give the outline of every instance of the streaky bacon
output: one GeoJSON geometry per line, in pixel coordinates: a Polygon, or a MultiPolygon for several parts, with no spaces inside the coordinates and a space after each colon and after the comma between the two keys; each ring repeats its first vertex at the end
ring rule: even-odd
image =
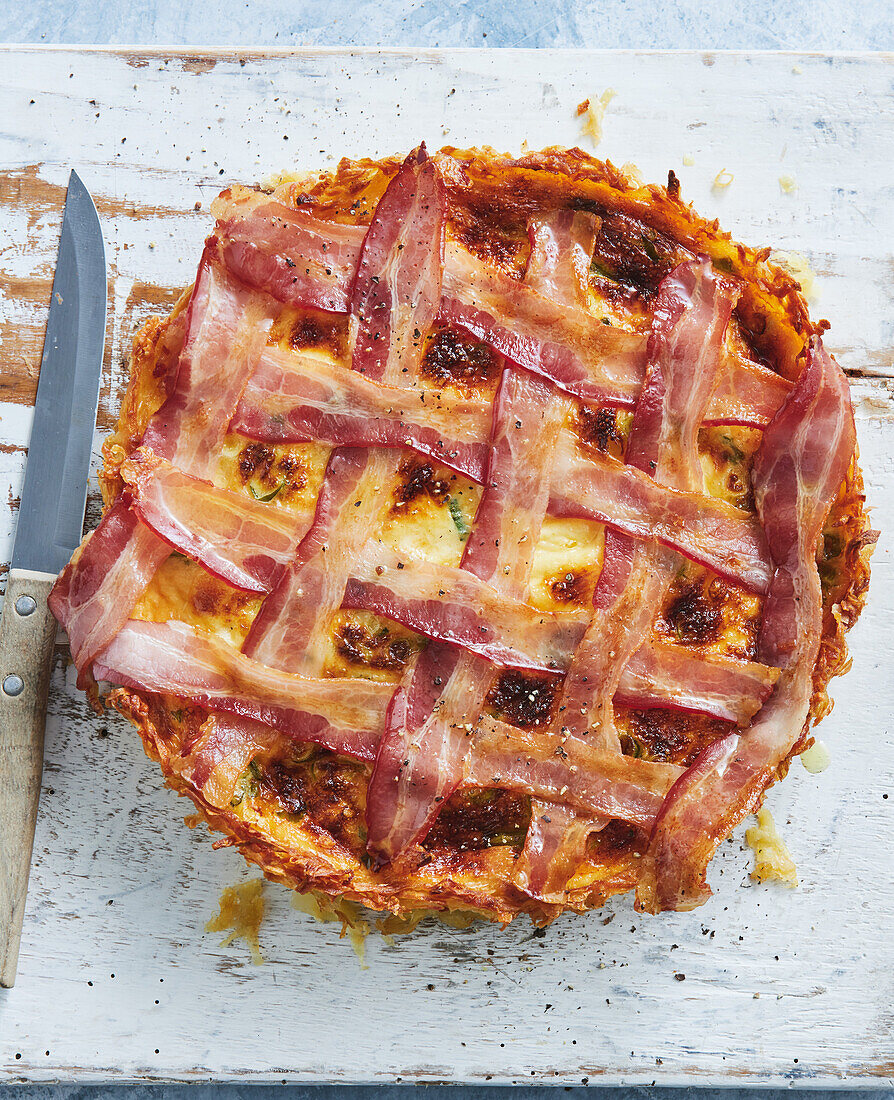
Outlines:
{"type": "Polygon", "coordinates": [[[366,226],[323,221],[300,209],[292,209],[263,193],[244,192],[222,209],[215,228],[221,260],[232,275],[248,286],[264,292],[284,303],[334,313],[348,312],[350,291],[366,231],[366,226]]]}
{"type": "Polygon", "coordinates": [[[525,284],[543,295],[556,301],[584,308],[589,308],[589,270],[601,219],[590,213],[563,208],[553,211],[545,216],[531,219],[528,228],[531,249],[524,279],[525,284]]]}
{"type": "MultiPolygon", "coordinates": [[[[351,367],[375,379],[406,387],[413,384],[421,357],[421,339],[412,335],[426,326],[440,292],[444,209],[443,187],[423,147],[407,159],[380,200],[365,237],[349,299],[355,338],[351,367]],[[396,308],[398,324],[381,315],[385,306],[396,308]]],[[[243,647],[245,653],[275,667],[317,675],[322,672],[328,647],[331,616],[341,605],[350,566],[369,537],[382,506],[382,487],[392,479],[398,461],[395,451],[337,448],[331,455],[312,526],[300,544],[295,562],[262,606],[243,647]]]]}
{"type": "Polygon", "coordinates": [[[544,802],[568,805],[596,818],[616,818],[644,828],[651,826],[661,808],[665,795],[684,770],[674,765],[653,762],[594,749],[581,739],[538,731],[536,738],[498,720],[483,715],[474,736],[474,750],[466,759],[466,781],[481,787],[501,787],[527,794],[544,802]]]}
{"type": "MultiPolygon", "coordinates": [[[[367,796],[368,850],[378,864],[393,860],[427,833],[443,804],[461,780],[470,737],[494,674],[491,666],[468,652],[461,655],[440,642],[426,648],[406,683],[399,688],[382,741],[367,796]]],[[[550,387],[537,379],[508,370],[503,373],[493,412],[493,438],[486,484],[460,570],[456,571],[459,586],[477,583],[503,600],[518,599],[526,588],[533,553],[548,498],[548,468],[555,434],[563,415],[563,406],[554,402],[550,387]]],[[[444,606],[450,615],[465,617],[465,611],[449,599],[444,606]]],[[[446,591],[437,580],[437,599],[446,599],[446,591]]],[[[487,628],[481,620],[466,625],[487,628]]]]}
{"type": "Polygon", "coordinates": [[[287,354],[268,347],[246,389],[230,428],[261,442],[286,443],[319,440],[338,446],[365,447],[407,447],[439,462],[479,483],[484,479],[491,414],[491,402],[464,398],[452,399],[445,394],[420,389],[410,390],[372,381],[353,370],[316,356],[287,354]]]}
{"type": "Polygon", "coordinates": [[[294,560],[263,604],[243,645],[243,652],[257,661],[287,671],[319,676],[323,667],[329,618],[342,604],[347,564],[356,556],[366,539],[368,524],[380,508],[379,497],[370,481],[370,460],[365,450],[341,449],[332,453],[317,500],[313,522],[298,546],[294,560]],[[357,522],[353,525],[346,522],[348,517],[357,522]]]}
{"type": "MultiPolygon", "coordinates": [[[[555,302],[524,283],[487,266],[453,242],[446,248],[443,292],[438,319],[465,329],[520,367],[542,375],[571,394],[589,402],[629,408],[635,406],[647,367],[647,338],[641,334],[597,322],[586,310],[555,302]]],[[[769,422],[791,388],[784,377],[726,348],[722,356],[722,371],[704,419],[709,423],[732,423],[762,426],[769,422]]]]}
{"type": "Polygon", "coordinates": [[[272,320],[272,303],[237,283],[214,259],[215,241],[211,237],[206,245],[188,309],[187,336],[181,355],[173,391],[149,422],[142,442],[156,454],[196,477],[209,477],[218,462],[220,446],[251,372],[265,343],[272,320]]]}
{"type": "Polygon", "coordinates": [[[184,745],[179,758],[171,758],[176,773],[212,806],[227,807],[233,798],[237,783],[252,759],[258,754],[276,749],[287,738],[280,732],[255,721],[219,713],[211,715],[201,728],[198,736],[192,743],[184,745]]]}
{"type": "Polygon", "coordinates": [[[423,560],[399,561],[374,544],[355,562],[345,590],[343,607],[354,609],[365,609],[404,625],[432,639],[452,644],[501,666],[538,671],[558,670],[566,666],[586,626],[579,616],[539,611],[522,601],[503,596],[498,589],[482,581],[466,568],[446,566],[423,560]]]}
{"type": "Polygon", "coordinates": [[[532,799],[532,811],[524,845],[513,869],[512,882],[527,895],[549,903],[560,904],[564,902],[569,882],[585,858],[590,835],[601,830],[608,822],[608,818],[596,818],[591,814],[581,813],[559,803],[550,803],[532,799]]]}
{"type": "Polygon", "coordinates": [[[661,707],[701,713],[746,726],[769,696],[779,676],[779,670],[766,664],[695,652],[684,646],[663,642],[653,635],[636,650],[624,666],[614,697],[615,702],[638,709],[661,707]]]}
{"type": "Polygon", "coordinates": [[[648,473],[657,481],[681,490],[701,490],[704,478],[699,460],[698,434],[717,381],[724,340],[739,290],[715,274],[709,260],[681,263],[661,282],[656,299],[647,348],[649,365],[646,378],[637,403],[634,424],[625,457],[627,463],[648,473]]]}
{"type": "MultiPolygon", "coordinates": [[[[636,405],[624,469],[638,469],[655,482],[696,493],[704,488],[697,448],[698,429],[706,413],[719,371],[721,351],[733,304],[732,289],[715,275],[708,260],[682,263],[663,279],[658,291],[647,348],[648,362],[645,378],[636,405]]],[[[603,567],[594,592],[593,616],[565,679],[559,707],[560,734],[570,743],[586,737],[588,745],[598,753],[620,756],[620,742],[614,720],[614,701],[629,661],[650,634],[652,622],[677,568],[677,554],[653,541],[634,543],[629,536],[610,529],[606,532],[603,567]]],[[[554,825],[546,825],[547,811],[538,801],[533,806],[537,843],[542,852],[563,852],[554,825]]],[[[696,683],[696,698],[702,706],[713,687],[716,706],[716,685],[704,673],[696,683]]],[[[540,868],[531,851],[527,858],[538,878],[553,879],[557,870],[540,868]]]]}
{"type": "Polygon", "coordinates": [[[169,545],[235,587],[250,592],[261,593],[269,591],[293,556],[298,542],[311,522],[311,514],[286,513],[266,504],[253,502],[242,494],[218,488],[206,481],[192,477],[156,456],[147,448],[141,447],[122,464],[119,473],[131,493],[134,510],[142,522],[169,545]]]}
{"type": "Polygon", "coordinates": [[[456,243],[450,242],[445,251],[443,294],[438,316],[441,321],[465,329],[519,367],[546,378],[573,395],[602,404],[633,405],[645,370],[645,345],[640,335],[597,323],[583,308],[552,300],[521,281],[485,265],[456,243]]]}
{"type": "Polygon", "coordinates": [[[552,386],[527,372],[504,370],[493,406],[493,422],[485,487],[463,555],[462,568],[498,591],[504,599],[524,596],[530,575],[534,551],[549,499],[549,476],[555,444],[567,411],[567,401],[555,393],[552,386]]]}
{"type": "Polygon", "coordinates": [[[350,297],[350,310],[358,322],[351,367],[373,379],[395,383],[403,370],[414,370],[420,358],[420,347],[437,313],[441,290],[446,194],[435,163],[427,155],[424,144],[408,156],[382,195],[363,244],[350,297]]]}
{"type": "Polygon", "coordinates": [[[769,553],[761,527],[755,517],[720,499],[707,496],[699,491],[685,491],[659,484],[644,471],[605,455],[583,457],[569,435],[563,435],[558,442],[553,470],[553,486],[549,509],[552,515],[595,519],[637,540],[654,539],[759,594],[767,592],[771,574],[769,553]]]}
{"type": "MultiPolygon", "coordinates": [[[[648,637],[657,607],[663,595],[668,575],[672,575],[674,555],[653,545],[644,547],[615,532],[606,531],[603,568],[594,590],[592,619],[575,653],[563,686],[559,717],[562,733],[577,737],[587,737],[589,743],[606,752],[620,752],[620,742],[614,726],[612,701],[624,681],[629,690],[636,682],[636,665],[632,675],[626,673],[627,666],[648,637]]],[[[679,695],[688,695],[684,688],[679,695]]]]}
{"type": "MultiPolygon", "coordinates": [[[[217,461],[220,445],[249,373],[247,366],[254,361],[272,320],[255,296],[235,283],[213,260],[216,242],[212,239],[206,244],[186,315],[186,332],[175,381],[166,400],[150,421],[143,439],[156,453],[198,477],[208,476],[217,461]],[[242,358],[241,369],[235,369],[235,359],[242,358]]],[[[170,552],[169,545],[136,518],[127,493],[114,504],[75,561],[65,568],[56,584],[50,607],[68,632],[81,683],[89,674],[90,664],[128,618],[136,602],[170,552]]]]}
{"type": "Polygon", "coordinates": [[[168,557],[170,550],[150,529],[141,523],[132,508],[129,494],[124,493],[106,512],[97,528],[89,534],[70,563],[62,570],[48,598],[48,606],[68,634],[73,660],[79,672],[79,685],[83,687],[89,682],[89,669],[94,659],[111,641],[127,620],[133,607],[163,561],[168,557]]]}
{"type": "Polygon", "coordinates": [[[856,439],[847,381],[818,338],[813,336],[799,380],[765,433],[751,470],[758,513],[764,525],[776,569],[766,602],[758,650],[761,658],[776,663],[782,670],[774,692],[746,732],[734,733],[706,749],[673,788],[654,827],[637,894],[637,906],[651,912],[692,909],[705,902],[712,892],[705,881],[705,869],[720,839],[755,807],[764,789],[793,748],[809,720],[814,668],[822,634],[822,595],[816,560],[816,547],[826,515],[854,454],[856,439]]]}
{"type": "MultiPolygon", "coordinates": [[[[698,455],[698,432],[719,373],[722,345],[734,301],[730,287],[715,274],[708,259],[680,263],[659,285],[649,338],[647,374],[636,407],[626,454],[627,464],[658,482],[680,491],[699,493],[704,487],[698,455]]],[[[627,535],[612,531],[606,533],[603,569],[593,595],[593,618],[565,683],[571,714],[585,713],[582,731],[570,729],[576,736],[595,723],[597,747],[618,750],[612,700],[620,683],[622,670],[650,633],[652,622],[679,564],[675,553],[656,542],[633,543],[627,535]],[[590,679],[591,665],[597,674],[590,679]]],[[[705,692],[713,686],[706,676],[705,692]]]]}
{"type": "Polygon", "coordinates": [[[391,685],[359,679],[352,680],[348,693],[342,680],[301,677],[256,662],[212,634],[201,633],[179,621],[161,623],[129,620],[94,663],[94,677],[128,688],[183,697],[209,710],[227,713],[261,722],[301,742],[316,742],[338,753],[369,761],[373,760],[392,693],[391,685]]]}

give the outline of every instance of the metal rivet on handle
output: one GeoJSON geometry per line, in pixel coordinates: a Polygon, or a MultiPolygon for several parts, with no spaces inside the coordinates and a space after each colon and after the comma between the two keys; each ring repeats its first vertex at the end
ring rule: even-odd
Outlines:
{"type": "Polygon", "coordinates": [[[36,609],[37,604],[34,598],[29,595],[22,595],[17,598],[14,606],[17,613],[21,616],[27,616],[32,614],[36,609]]]}
{"type": "Polygon", "coordinates": [[[20,695],[24,688],[24,682],[18,675],[14,674],[7,675],[2,683],[2,688],[5,694],[12,697],[20,695]]]}

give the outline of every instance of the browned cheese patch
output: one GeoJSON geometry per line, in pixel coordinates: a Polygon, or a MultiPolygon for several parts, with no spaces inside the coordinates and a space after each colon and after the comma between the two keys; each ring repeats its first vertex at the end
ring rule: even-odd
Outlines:
{"type": "Polygon", "coordinates": [[[368,611],[340,610],[333,617],[331,628],[333,652],[326,664],[326,675],[351,675],[396,682],[411,660],[425,643],[419,635],[403,626],[383,619],[368,611]]]}
{"type": "Polygon", "coordinates": [[[486,698],[486,707],[494,717],[523,729],[534,729],[548,726],[554,712],[554,705],[561,681],[555,677],[541,676],[510,670],[505,670],[499,673],[486,698]]]}
{"type": "Polygon", "coordinates": [[[530,819],[530,797],[496,789],[469,789],[456,790],[446,801],[435,823],[424,842],[424,847],[430,851],[444,848],[461,852],[506,845],[520,848],[524,841],[530,819]]]}
{"type": "Polygon", "coordinates": [[[685,766],[691,765],[703,749],[735,728],[734,723],[704,715],[684,711],[658,708],[639,710],[618,706],[615,710],[615,720],[621,739],[622,749],[626,755],[685,766]]]}
{"type": "Polygon", "coordinates": [[[485,344],[448,327],[437,325],[432,330],[427,340],[421,367],[422,377],[440,387],[450,387],[468,396],[491,393],[495,388],[502,369],[501,358],[485,344]]]}

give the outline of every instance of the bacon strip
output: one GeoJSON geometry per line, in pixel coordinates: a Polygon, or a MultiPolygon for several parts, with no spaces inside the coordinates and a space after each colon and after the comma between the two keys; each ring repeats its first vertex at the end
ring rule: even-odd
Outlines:
{"type": "Polygon", "coordinates": [[[625,757],[618,753],[606,753],[592,748],[583,740],[538,732],[536,741],[517,728],[488,717],[483,717],[475,734],[474,750],[466,759],[466,781],[476,786],[505,788],[528,794],[544,802],[569,805],[590,816],[620,819],[643,828],[652,826],[667,793],[682,772],[678,766],[625,757]]]}
{"type": "MultiPolygon", "coordinates": [[[[638,399],[626,457],[630,467],[678,489],[695,492],[703,488],[696,438],[715,386],[723,341],[734,301],[731,289],[717,277],[708,261],[681,264],[663,280],[658,292],[648,345],[648,371],[638,399]]],[[[627,665],[650,633],[652,621],[676,569],[676,554],[654,542],[634,543],[627,535],[606,531],[603,569],[594,591],[593,617],[565,679],[560,706],[561,735],[569,742],[583,738],[598,753],[620,755],[620,743],[614,720],[614,703],[627,665]]],[[[536,842],[541,852],[563,852],[556,832],[558,825],[546,825],[547,809],[536,801],[532,807],[536,842]]],[[[704,674],[696,682],[695,706],[717,705],[717,681],[704,674]]],[[[534,852],[526,843],[526,858],[537,879],[552,880],[558,871],[539,867],[534,852]]]]}
{"type": "Polygon", "coordinates": [[[114,637],[128,619],[130,612],[160,565],[170,555],[169,547],[137,519],[128,494],[122,494],[103,517],[98,527],[88,535],[72,560],[61,572],[48,598],[49,609],[67,631],[74,662],[79,671],[79,686],[85,686],[85,678],[94,659],[114,637]]]}
{"type": "Polygon", "coordinates": [[[236,283],[214,260],[215,241],[212,237],[206,245],[189,305],[188,334],[181,356],[173,392],[149,421],[143,441],[158,457],[166,459],[196,477],[210,477],[218,461],[220,445],[247,381],[265,343],[272,320],[265,300],[236,283]]]}
{"type": "Polygon", "coordinates": [[[317,500],[313,522],[298,547],[294,562],[262,605],[243,646],[243,653],[275,668],[317,676],[323,671],[330,615],[342,605],[347,564],[355,558],[368,534],[368,526],[381,508],[380,495],[371,479],[367,452],[346,449],[333,452],[317,500]]]}
{"type": "Polygon", "coordinates": [[[761,658],[775,661],[782,670],[775,691],[746,732],[731,735],[706,749],[670,792],[654,828],[637,895],[638,907],[653,912],[666,909],[689,910],[703,903],[712,893],[705,881],[705,869],[720,839],[751,811],[809,721],[813,673],[822,634],[822,593],[814,554],[826,515],[854,454],[856,438],[847,380],[815,336],[795,388],[765,433],[752,469],[757,506],[776,566],[766,605],[759,645],[761,658]]]}
{"type": "Polygon", "coordinates": [[[365,609],[400,623],[428,637],[455,645],[501,666],[536,671],[558,670],[566,666],[585,626],[578,617],[538,611],[522,601],[508,599],[465,568],[454,568],[419,560],[389,566],[380,578],[381,562],[394,560],[368,551],[355,565],[345,590],[343,607],[365,609]]]}
{"type": "MultiPolygon", "coordinates": [[[[561,283],[564,257],[571,248],[576,289],[583,287],[581,257],[592,253],[590,215],[561,210],[531,226],[533,256],[526,285],[492,270],[456,244],[447,250],[447,276],[443,300],[435,305],[440,319],[464,327],[521,367],[539,373],[584,400],[633,407],[644,374],[646,351],[642,336],[595,323],[582,307],[587,299],[578,291],[573,312],[550,303],[549,298],[567,295],[568,285],[561,283]],[[610,385],[600,365],[610,360],[610,385]]],[[[360,340],[361,356],[380,364],[384,353],[375,337],[390,316],[389,291],[369,279],[353,284],[366,227],[325,222],[262,196],[250,195],[230,204],[216,225],[221,261],[244,284],[264,291],[283,302],[339,313],[364,305],[368,337],[360,340]]],[[[724,350],[724,367],[706,419],[710,423],[766,425],[791,387],[786,380],[732,350],[724,350]]],[[[406,174],[392,196],[394,207],[425,236],[442,201],[434,171],[430,169],[428,197],[409,210],[411,189],[406,174]]],[[[368,243],[371,263],[380,279],[381,256],[394,240],[384,235],[368,243]]],[[[415,325],[400,338],[414,340],[415,325]]],[[[417,171],[420,153],[409,165],[417,171]]],[[[424,263],[417,272],[425,283],[424,263]]]]}
{"type": "Polygon", "coordinates": [[[246,191],[223,209],[215,229],[221,260],[231,274],[248,286],[265,292],[283,303],[335,313],[348,311],[349,295],[366,230],[365,226],[323,221],[300,209],[294,210],[265,195],[246,191]]]}
{"type": "Polygon", "coordinates": [[[584,308],[590,307],[589,269],[602,219],[591,214],[566,208],[553,211],[544,217],[531,219],[528,226],[531,249],[524,280],[527,285],[541,294],[558,302],[584,308]]]}
{"type": "MultiPolygon", "coordinates": [[[[626,457],[630,465],[679,490],[692,492],[704,488],[698,459],[697,434],[719,372],[720,354],[734,299],[731,288],[719,279],[707,260],[683,263],[662,281],[658,292],[648,346],[649,366],[635,412],[626,457]]],[[[654,543],[634,543],[625,535],[607,532],[603,568],[594,593],[594,616],[565,683],[569,712],[586,716],[584,724],[578,718],[570,731],[575,735],[586,733],[588,725],[595,724],[595,744],[602,749],[620,750],[614,726],[612,699],[619,686],[623,668],[650,632],[651,623],[677,567],[676,554],[654,543]]]]}
{"type": "MultiPolygon", "coordinates": [[[[185,342],[181,352],[176,381],[168,399],[150,421],[145,437],[160,457],[167,458],[198,477],[208,476],[216,464],[221,441],[248,376],[246,369],[234,369],[239,359],[252,363],[265,339],[271,320],[246,290],[237,286],[213,260],[214,242],[212,238],[203,255],[187,313],[185,342]]],[[[81,552],[62,572],[49,602],[52,610],[69,634],[73,656],[83,681],[92,661],[123,625],[144,590],[171,549],[136,518],[128,493],[116,502],[81,552]]]]}
{"type": "MultiPolygon", "coordinates": [[[[411,336],[425,321],[439,295],[444,213],[443,188],[423,148],[406,160],[380,200],[366,236],[350,299],[357,335],[351,365],[377,380],[407,386],[413,382],[421,355],[421,340],[411,336]],[[380,313],[385,301],[393,303],[399,320],[382,328],[380,313]]],[[[348,573],[369,535],[383,505],[382,487],[390,482],[398,459],[391,450],[363,451],[343,447],[332,454],[312,525],[300,544],[294,564],[262,606],[243,647],[245,653],[279,668],[320,675],[327,654],[331,615],[341,606],[348,573]]]]}
{"type": "Polygon", "coordinates": [[[491,414],[491,402],[457,399],[429,391],[403,389],[375,382],[339,364],[309,355],[298,356],[267,348],[243,396],[230,429],[264,442],[301,442],[319,439],[337,446],[366,447],[406,447],[430,457],[480,483],[484,479],[491,414]]]}
{"type": "Polygon", "coordinates": [[[553,904],[564,903],[569,882],[585,858],[590,835],[604,827],[608,820],[577,812],[567,806],[532,799],[532,814],[524,845],[513,870],[512,881],[525,894],[553,904]]]}
{"type": "Polygon", "coordinates": [[[650,473],[656,481],[681,490],[700,490],[704,484],[698,449],[698,433],[716,385],[724,338],[739,291],[715,274],[709,260],[682,263],[660,283],[648,343],[649,368],[637,403],[634,424],[625,457],[628,464],[650,473]]]}
{"type": "Polygon", "coordinates": [[[643,471],[604,455],[591,458],[582,457],[568,436],[559,439],[553,471],[553,488],[549,509],[553,515],[582,517],[596,520],[638,540],[653,538],[761,595],[767,591],[771,574],[769,554],[759,522],[749,513],[741,511],[725,501],[697,492],[684,491],[657,484],[643,471]]]}
{"type": "MultiPolygon", "coordinates": [[[[446,249],[443,298],[438,319],[463,328],[517,365],[545,377],[573,395],[592,403],[634,407],[644,378],[648,355],[646,340],[642,335],[598,323],[585,310],[552,301],[531,287],[480,262],[456,243],[446,249]]],[[[740,423],[761,426],[769,421],[791,387],[786,380],[754,362],[723,353],[723,373],[704,419],[710,423],[740,423]]]]}
{"type": "MultiPolygon", "coordinates": [[[[428,832],[444,801],[460,782],[471,733],[494,675],[491,666],[467,653],[460,656],[440,643],[426,649],[407,682],[397,692],[367,794],[368,849],[378,864],[393,860],[428,832]]],[[[500,599],[521,596],[527,584],[532,550],[537,540],[548,497],[548,467],[553,442],[564,408],[553,401],[549,386],[532,377],[505,370],[494,406],[494,425],[487,484],[463,558],[463,568],[450,574],[457,588],[493,593],[494,615],[500,599]]],[[[435,575],[432,606],[416,605],[422,623],[431,625],[440,608],[475,644],[497,618],[471,616],[448,595],[435,575]]],[[[418,591],[418,578],[407,592],[394,593],[406,612],[418,591]]],[[[391,571],[389,581],[403,572],[391,571]]],[[[527,606],[516,602],[517,610],[527,606]]]]}
{"type": "Polygon", "coordinates": [[[261,752],[274,750],[283,741],[284,735],[268,726],[243,718],[237,718],[224,714],[213,714],[203,725],[199,736],[193,744],[184,746],[180,759],[172,758],[177,774],[213,807],[227,807],[233,798],[238,781],[253,758],[261,752]]]}
{"type": "Polygon", "coordinates": [[[229,584],[246,591],[260,593],[269,591],[294,554],[296,544],[310,524],[311,515],[285,513],[267,505],[252,502],[242,494],[216,488],[208,482],[189,476],[142,447],[121,465],[120,475],[131,492],[134,510],[139,518],[170,546],[199,563],[229,584]]]}
{"type": "Polygon", "coordinates": [[[638,648],[623,668],[614,697],[615,702],[638,709],[653,707],[671,708],[705,714],[746,726],[771,693],[779,675],[779,670],[769,665],[694,652],[682,646],[665,643],[652,635],[638,648]]]}
{"type": "Polygon", "coordinates": [[[350,298],[351,313],[359,320],[353,354],[353,369],[374,379],[395,382],[404,368],[416,368],[422,341],[436,316],[441,292],[446,194],[435,164],[427,155],[424,144],[408,156],[380,199],[374,218],[365,237],[350,298]]]}
{"type": "Polygon", "coordinates": [[[351,681],[349,692],[340,680],[306,678],[277,670],[250,659],[213,635],[203,634],[180,622],[155,623],[130,620],[94,663],[94,677],[133,689],[180,696],[213,711],[220,711],[267,724],[300,742],[315,742],[342,754],[369,761],[373,760],[392,692],[388,684],[358,679],[351,681]]]}
{"type": "MultiPolygon", "coordinates": [[[[422,391],[400,391],[374,383],[338,365],[309,357],[304,360],[267,349],[238,409],[231,428],[263,442],[294,442],[320,438],[344,446],[405,446],[433,458],[481,483],[484,479],[487,445],[489,407],[483,402],[461,400],[455,403],[422,391]]],[[[552,514],[591,517],[641,539],[656,536],[686,555],[757,591],[766,591],[770,573],[768,555],[759,524],[751,515],[699,492],[683,493],[658,484],[644,472],[607,456],[582,457],[569,433],[562,430],[553,470],[550,510],[552,514]]]]}

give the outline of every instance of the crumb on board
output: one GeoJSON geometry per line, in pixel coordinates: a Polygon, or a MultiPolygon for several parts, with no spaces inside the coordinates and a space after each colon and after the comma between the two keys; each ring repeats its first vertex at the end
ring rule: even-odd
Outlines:
{"type": "Polygon", "coordinates": [[[581,126],[581,134],[589,137],[594,148],[600,144],[603,134],[603,125],[606,111],[610,102],[618,93],[613,89],[609,88],[604,91],[595,103],[589,98],[579,103],[576,109],[576,116],[583,119],[581,126]]]}
{"type": "Polygon", "coordinates": [[[808,259],[801,252],[775,250],[770,253],[769,260],[792,276],[799,284],[803,293],[807,299],[814,302],[819,295],[819,289],[816,282],[816,277],[808,259]]]}
{"type": "Polygon", "coordinates": [[[723,190],[729,187],[734,180],[734,175],[726,169],[722,169],[715,177],[712,184],[712,190],[723,190]]]}
{"type": "Polygon", "coordinates": [[[682,158],[682,162],[684,166],[689,167],[693,166],[695,163],[694,157],[690,154],[684,154],[682,158]]]}
{"type": "Polygon", "coordinates": [[[779,177],[779,186],[783,193],[790,194],[796,192],[798,189],[798,185],[793,175],[785,174],[779,177]]]}
{"type": "Polygon", "coordinates": [[[259,945],[259,932],[265,911],[265,903],[263,895],[264,879],[259,878],[225,888],[219,898],[220,913],[205,924],[205,932],[231,931],[220,943],[221,948],[228,946],[240,938],[248,945],[254,965],[261,965],[264,961],[259,945]]]}
{"type": "Polygon", "coordinates": [[[184,816],[183,820],[186,826],[191,829],[196,829],[202,820],[201,815],[194,813],[184,816]]]}
{"type": "Polygon", "coordinates": [[[828,749],[822,741],[816,740],[813,745],[800,754],[801,763],[807,771],[813,774],[817,774],[826,770],[831,762],[831,758],[828,749]]]}
{"type": "Polygon", "coordinates": [[[798,882],[795,863],[776,827],[773,817],[768,809],[762,807],[756,814],[757,824],[746,831],[746,842],[755,852],[755,866],[750,877],[759,882],[776,882],[791,888],[797,888],[798,882]]]}

